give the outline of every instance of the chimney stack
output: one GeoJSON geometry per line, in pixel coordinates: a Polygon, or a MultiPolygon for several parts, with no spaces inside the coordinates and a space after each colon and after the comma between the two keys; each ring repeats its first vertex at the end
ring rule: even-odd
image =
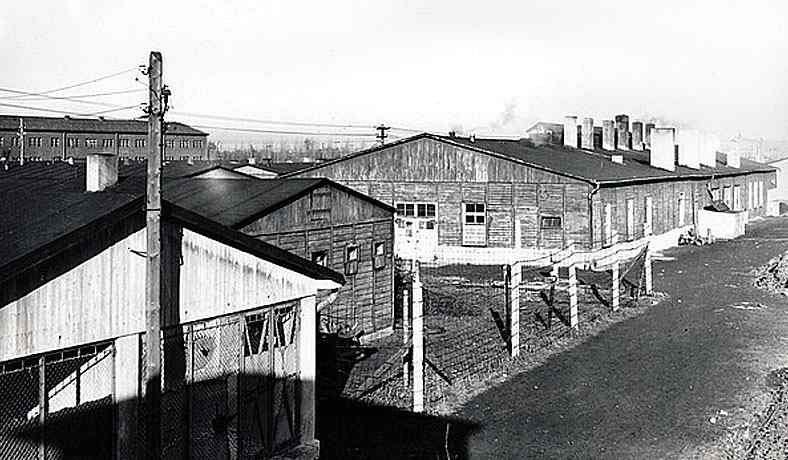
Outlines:
{"type": "Polygon", "coordinates": [[[616,149],[615,142],[615,128],[613,120],[603,120],[603,139],[602,148],[605,150],[611,150],[611,151],[616,149]]]}
{"type": "Polygon", "coordinates": [[[654,128],[651,132],[651,141],[650,166],[670,171],[675,171],[675,132],[674,128],[654,128]]]}
{"type": "Polygon", "coordinates": [[[577,121],[577,116],[564,116],[564,128],[563,126],[564,133],[563,138],[564,146],[578,148],[577,140],[578,136],[577,121]]]}
{"type": "Polygon", "coordinates": [[[709,167],[716,167],[717,152],[720,147],[720,143],[719,139],[715,134],[703,132],[701,133],[700,164],[709,167]]]}
{"type": "Polygon", "coordinates": [[[642,151],[644,147],[643,146],[643,122],[632,122],[632,149],[642,151]]]}
{"type": "Polygon", "coordinates": [[[653,123],[646,123],[645,126],[645,131],[644,135],[645,143],[646,148],[650,149],[651,147],[651,131],[655,128],[655,124],[653,123]]]}
{"type": "Polygon", "coordinates": [[[107,154],[91,154],[87,156],[86,187],[87,192],[95,192],[102,191],[111,186],[116,184],[118,179],[118,156],[107,154]]]}
{"type": "Polygon", "coordinates": [[[701,147],[700,133],[695,130],[681,129],[678,133],[679,157],[679,165],[695,169],[699,169],[700,165],[701,147]]]}
{"type": "Polygon", "coordinates": [[[590,150],[594,150],[594,122],[593,118],[583,118],[581,128],[581,148],[590,150]]]}
{"type": "Polygon", "coordinates": [[[620,150],[628,150],[629,148],[628,142],[629,138],[629,118],[626,114],[616,115],[615,117],[617,137],[616,147],[620,150]]]}

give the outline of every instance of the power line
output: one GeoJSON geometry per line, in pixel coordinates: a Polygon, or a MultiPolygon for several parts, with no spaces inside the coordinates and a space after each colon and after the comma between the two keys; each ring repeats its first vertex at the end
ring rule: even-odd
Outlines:
{"type": "Polygon", "coordinates": [[[290,126],[313,127],[343,128],[368,129],[375,129],[375,125],[345,124],[301,122],[258,119],[240,117],[236,117],[185,112],[175,111],[171,111],[170,113],[178,115],[199,118],[203,118],[229,121],[248,122],[252,123],[269,124],[290,126]]]}
{"type": "MultiPolygon", "coordinates": [[[[99,93],[88,94],[72,95],[67,96],[68,98],[73,99],[79,99],[97,97],[123,94],[136,93],[143,92],[143,89],[129,89],[125,90],[121,90],[99,93]]],[[[44,96],[25,96],[15,100],[20,101],[31,101],[51,99],[54,97],[50,96],[42,95],[44,96]]]]}
{"type": "MultiPolygon", "coordinates": [[[[65,86],[47,90],[39,92],[31,93],[32,95],[41,96],[70,89],[87,85],[111,78],[117,76],[130,72],[130,71],[138,69],[138,65],[130,68],[117,72],[99,77],[89,80],[65,86]]],[[[24,96],[10,96],[0,98],[8,100],[13,99],[18,99],[24,96]]]]}
{"type": "Polygon", "coordinates": [[[24,105],[12,104],[4,103],[0,102],[0,106],[16,108],[20,109],[37,111],[54,113],[66,115],[70,115],[84,117],[89,117],[98,115],[103,113],[107,113],[139,107],[138,105],[123,107],[119,107],[108,110],[90,113],[83,113],[53,109],[41,107],[36,107],[24,105]]]}
{"type": "Polygon", "coordinates": [[[222,127],[218,126],[196,125],[189,125],[193,127],[203,129],[210,129],[235,132],[242,132],[268,134],[299,135],[326,136],[366,137],[376,137],[376,133],[352,133],[330,132],[300,131],[263,130],[263,129],[242,128],[222,127]]]}
{"type": "MultiPolygon", "coordinates": [[[[67,96],[47,96],[45,95],[41,97],[52,100],[65,101],[70,101],[85,104],[103,107],[115,108],[122,107],[118,104],[114,104],[102,102],[77,99],[72,98],[67,96]]],[[[5,88],[0,88],[0,92],[6,92],[25,95],[36,95],[36,93],[32,93],[24,91],[5,88]]]]}

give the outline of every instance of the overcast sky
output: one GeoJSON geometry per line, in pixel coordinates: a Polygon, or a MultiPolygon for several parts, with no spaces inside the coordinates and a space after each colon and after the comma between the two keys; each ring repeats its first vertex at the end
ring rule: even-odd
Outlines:
{"type": "MultiPolygon", "coordinates": [[[[453,126],[483,134],[519,135],[534,119],[559,120],[567,113],[604,119],[623,112],[634,118],[647,117],[719,131],[723,135],[788,138],[788,2],[780,1],[576,1],[465,1],[208,1],[158,2],[114,1],[19,1],[0,15],[0,87],[33,91],[51,89],[146,63],[149,50],[160,50],[164,54],[165,79],[173,91],[172,103],[177,111],[280,120],[391,125],[444,132],[453,126]]],[[[129,74],[57,94],[83,95],[93,92],[144,88],[129,74]]],[[[1,102],[95,113],[102,107],[16,99],[1,102]]],[[[129,105],[143,101],[145,92],[104,97],[105,102],[129,105]]],[[[204,124],[231,126],[233,122],[200,120],[204,124]]],[[[19,113],[15,108],[0,107],[3,113],[19,113]]],[[[134,116],[134,110],[116,114],[134,116]]]]}

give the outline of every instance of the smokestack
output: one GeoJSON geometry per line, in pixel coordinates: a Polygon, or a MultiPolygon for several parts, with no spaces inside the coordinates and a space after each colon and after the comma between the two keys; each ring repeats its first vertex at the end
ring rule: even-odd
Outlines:
{"type": "Polygon", "coordinates": [[[577,124],[577,116],[564,116],[564,132],[563,139],[564,145],[569,147],[578,148],[577,139],[578,135],[577,124]]]}
{"type": "Polygon", "coordinates": [[[695,130],[688,130],[682,129],[678,132],[679,158],[678,164],[680,165],[695,169],[699,169],[700,165],[701,148],[700,133],[695,130]]]}
{"type": "Polygon", "coordinates": [[[602,148],[605,150],[616,150],[615,141],[615,128],[613,120],[603,120],[603,139],[602,148]]]}
{"type": "Polygon", "coordinates": [[[89,154],[87,158],[86,187],[86,191],[91,192],[95,192],[102,191],[111,186],[117,183],[118,177],[118,157],[114,155],[104,154],[89,154]]]}
{"type": "Polygon", "coordinates": [[[594,150],[594,122],[593,118],[583,118],[581,128],[581,148],[585,149],[594,150]]]}
{"type": "Polygon", "coordinates": [[[628,150],[629,148],[628,142],[629,138],[629,118],[626,114],[616,115],[615,117],[617,137],[617,143],[616,147],[620,150],[628,150]]]}
{"type": "Polygon", "coordinates": [[[675,171],[675,132],[674,128],[654,128],[651,132],[651,141],[650,166],[670,171],[675,171]]]}
{"type": "Polygon", "coordinates": [[[651,148],[651,130],[655,129],[655,124],[653,123],[646,123],[645,126],[645,135],[644,133],[645,140],[645,144],[646,148],[651,148]]]}
{"type": "Polygon", "coordinates": [[[644,147],[643,146],[643,122],[632,122],[632,148],[635,150],[642,151],[644,147]]]}

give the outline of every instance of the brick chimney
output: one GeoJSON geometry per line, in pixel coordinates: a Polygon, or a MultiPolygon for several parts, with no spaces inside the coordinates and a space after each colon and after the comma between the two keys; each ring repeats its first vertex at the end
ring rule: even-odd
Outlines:
{"type": "Polygon", "coordinates": [[[593,118],[583,118],[581,128],[581,148],[590,150],[594,150],[594,122],[593,118]]]}
{"type": "Polygon", "coordinates": [[[616,144],[616,148],[620,150],[629,150],[628,140],[629,142],[629,119],[628,115],[622,114],[615,116],[616,129],[617,139],[616,144]]]}
{"type": "Polygon", "coordinates": [[[635,150],[641,151],[644,149],[643,138],[643,123],[635,121],[632,124],[632,149],[635,150]]]}
{"type": "Polygon", "coordinates": [[[651,132],[651,143],[650,166],[670,171],[675,171],[675,132],[674,128],[654,128],[651,132]]]}
{"type": "Polygon", "coordinates": [[[563,139],[564,146],[578,148],[577,138],[578,138],[577,120],[577,116],[564,116],[563,130],[564,134],[563,139]]]}
{"type": "Polygon", "coordinates": [[[89,154],[87,158],[86,183],[86,191],[91,192],[95,192],[102,191],[111,186],[116,184],[118,180],[118,157],[110,154],[89,154]]]}
{"type": "Polygon", "coordinates": [[[605,150],[611,150],[611,151],[616,149],[615,142],[615,126],[613,120],[603,120],[603,137],[602,148],[605,150]]]}

